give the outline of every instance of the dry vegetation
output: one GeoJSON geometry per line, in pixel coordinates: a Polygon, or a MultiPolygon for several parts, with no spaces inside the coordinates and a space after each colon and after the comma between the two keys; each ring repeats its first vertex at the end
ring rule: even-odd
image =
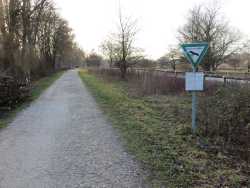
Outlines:
{"type": "MultiPolygon", "coordinates": [[[[184,92],[184,86],[185,82],[183,78],[178,78],[176,74],[174,73],[170,73],[166,74],[161,72],[155,71],[146,70],[138,69],[140,70],[133,69],[129,69],[127,73],[127,77],[126,79],[130,93],[131,95],[138,96],[159,95],[164,95],[172,93],[173,94],[180,94],[184,92]]],[[[114,80],[120,80],[120,74],[118,70],[119,69],[90,69],[90,73],[91,71],[98,75],[103,76],[107,79],[111,81],[114,80]]]]}
{"type": "MultiPolygon", "coordinates": [[[[214,145],[210,149],[217,153],[220,152],[226,153],[236,159],[235,161],[240,160],[245,160],[249,167],[250,159],[250,94],[250,89],[249,85],[230,84],[225,87],[221,87],[211,92],[204,97],[200,97],[199,114],[199,120],[201,136],[208,139],[206,143],[214,145]]],[[[243,169],[248,166],[242,167],[243,169]]]]}
{"type": "Polygon", "coordinates": [[[54,4],[52,0],[0,0],[0,108],[8,108],[27,97],[32,81],[39,79],[55,72],[61,69],[69,68],[73,65],[79,65],[82,61],[84,57],[83,51],[76,45],[72,31],[67,22],[57,12],[54,4]]]}
{"type": "Polygon", "coordinates": [[[161,75],[155,75],[154,73],[136,72],[129,72],[126,81],[120,79],[118,70],[97,70],[91,69],[89,73],[83,72],[80,75],[91,90],[96,98],[113,122],[114,126],[118,127],[123,135],[129,148],[145,166],[152,173],[149,178],[155,187],[162,185],[169,187],[250,187],[249,177],[250,176],[249,155],[249,88],[245,87],[236,89],[229,86],[227,87],[210,82],[205,93],[200,94],[199,117],[199,135],[194,137],[191,133],[190,117],[191,111],[191,97],[184,92],[184,81],[173,76],[161,75]]]}

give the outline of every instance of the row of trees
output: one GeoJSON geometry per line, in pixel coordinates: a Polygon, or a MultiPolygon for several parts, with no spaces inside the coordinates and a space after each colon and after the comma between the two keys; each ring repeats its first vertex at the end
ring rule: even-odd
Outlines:
{"type": "Polygon", "coordinates": [[[85,55],[83,51],[75,44],[72,31],[67,22],[57,13],[54,5],[51,0],[0,0],[0,74],[3,74],[11,76],[18,81],[28,83],[32,80],[31,79],[54,71],[60,68],[65,68],[71,65],[77,64],[83,60],[85,55]]]}
{"type": "MultiPolygon", "coordinates": [[[[243,45],[241,34],[230,26],[228,21],[222,16],[219,6],[215,5],[211,6],[201,5],[195,7],[189,11],[186,22],[178,31],[178,38],[179,44],[175,45],[178,47],[171,47],[166,55],[163,56],[157,61],[161,64],[166,64],[174,70],[176,69],[176,63],[185,61],[185,58],[181,54],[179,46],[184,43],[199,42],[209,42],[209,49],[204,61],[201,65],[201,68],[205,71],[215,71],[221,64],[229,62],[229,58],[235,57],[235,54],[243,53],[246,54],[250,52],[244,52],[243,49],[250,49],[245,46],[250,46],[247,42],[243,45]]],[[[124,79],[128,68],[134,65],[134,64],[143,60],[142,50],[134,47],[135,36],[137,35],[136,21],[123,17],[120,12],[118,28],[117,32],[108,37],[101,46],[104,55],[109,60],[110,66],[117,65],[121,71],[121,77],[124,79]]]]}

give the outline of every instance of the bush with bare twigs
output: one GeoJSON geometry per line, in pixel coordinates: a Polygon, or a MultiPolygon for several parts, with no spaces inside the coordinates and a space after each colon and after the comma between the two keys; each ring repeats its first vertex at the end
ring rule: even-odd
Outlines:
{"type": "Polygon", "coordinates": [[[246,85],[232,84],[225,87],[221,87],[214,91],[212,95],[200,98],[199,107],[199,116],[200,132],[203,137],[208,138],[209,142],[215,146],[216,151],[228,152],[232,155],[239,157],[248,161],[250,160],[250,88],[246,85]]]}

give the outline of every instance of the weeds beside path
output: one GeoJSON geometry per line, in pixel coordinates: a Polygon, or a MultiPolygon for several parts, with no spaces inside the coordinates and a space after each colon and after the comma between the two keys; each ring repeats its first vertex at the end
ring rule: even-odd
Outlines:
{"type": "Polygon", "coordinates": [[[141,97],[141,98],[132,97],[128,95],[125,82],[119,81],[108,82],[100,78],[83,70],[78,73],[82,79],[95,97],[97,101],[108,116],[115,127],[119,129],[123,137],[129,151],[133,153],[137,158],[150,172],[149,179],[152,183],[154,187],[160,187],[163,185],[167,187],[242,187],[241,183],[248,179],[238,169],[234,168],[227,164],[227,160],[222,154],[216,155],[208,152],[198,147],[196,138],[191,135],[189,115],[185,113],[190,111],[190,97],[185,95],[181,96],[175,96],[171,95],[165,96],[141,97]]]}
{"type": "Polygon", "coordinates": [[[61,77],[64,72],[65,71],[60,71],[49,76],[42,78],[37,81],[33,82],[32,87],[30,93],[30,97],[26,100],[22,102],[24,103],[19,104],[13,109],[9,111],[3,112],[3,114],[4,115],[0,116],[0,129],[6,127],[7,125],[17,113],[29,105],[30,103],[31,102],[35,100],[50,86],[58,79],[61,77]]]}

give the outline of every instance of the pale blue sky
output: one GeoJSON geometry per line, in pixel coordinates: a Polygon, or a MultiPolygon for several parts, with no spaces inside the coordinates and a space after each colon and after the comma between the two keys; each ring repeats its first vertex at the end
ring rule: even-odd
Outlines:
{"type": "MultiPolygon", "coordinates": [[[[168,46],[176,44],[177,29],[184,23],[188,10],[194,6],[203,2],[211,3],[215,0],[120,0],[121,7],[123,8],[123,13],[127,15],[138,19],[138,27],[140,30],[137,36],[136,46],[144,49],[147,56],[151,58],[157,58],[167,52],[168,46]]],[[[74,30],[77,41],[84,50],[88,52],[94,49],[98,52],[98,47],[109,33],[116,31],[116,25],[118,17],[119,4],[119,0],[54,0],[59,11],[64,18],[68,20],[70,25],[74,30]]],[[[232,26],[238,29],[247,36],[250,34],[250,10],[250,0],[217,0],[222,7],[223,14],[230,22],[232,26]]]]}

